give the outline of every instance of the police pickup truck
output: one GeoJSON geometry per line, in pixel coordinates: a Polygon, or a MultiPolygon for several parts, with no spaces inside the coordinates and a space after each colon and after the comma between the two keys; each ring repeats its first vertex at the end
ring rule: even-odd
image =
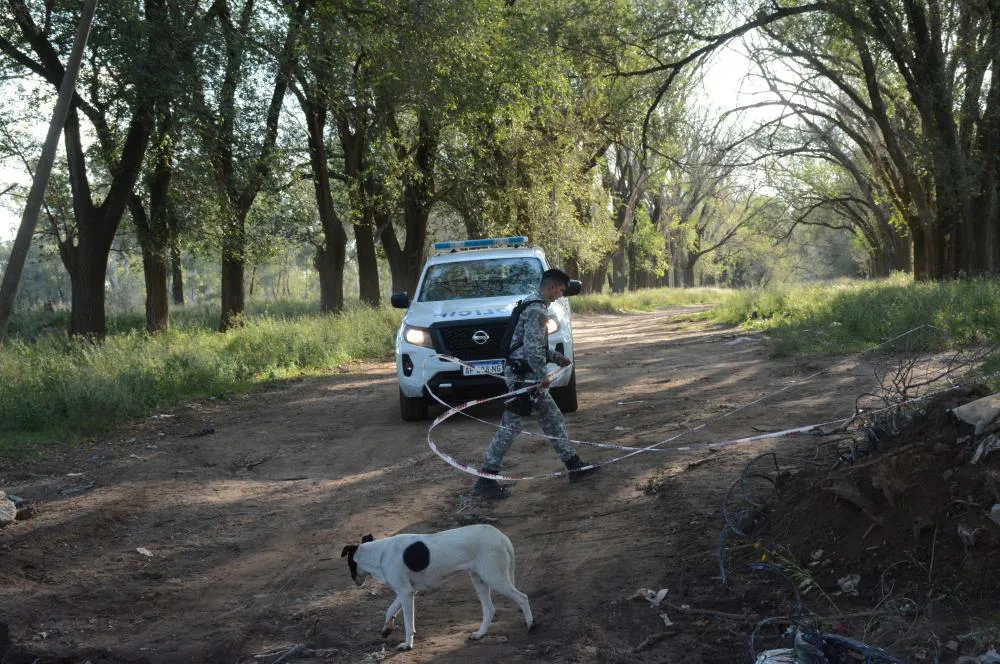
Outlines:
{"type": "MultiPolygon", "coordinates": [[[[519,301],[537,291],[542,273],[550,267],[542,250],[528,245],[527,237],[514,237],[442,242],[433,243],[431,257],[426,261],[413,298],[406,292],[393,294],[390,301],[395,308],[407,309],[397,335],[395,348],[401,418],[408,421],[426,419],[428,404],[434,403],[430,391],[451,403],[503,392],[504,352],[500,346],[511,312],[519,301]],[[463,359],[464,366],[437,358],[436,353],[463,359]]],[[[548,335],[550,347],[573,360],[573,337],[569,302],[564,296],[549,306],[548,335]]],[[[569,375],[564,374],[552,384],[551,394],[563,412],[574,412],[577,408],[575,367],[569,375]]],[[[580,282],[572,280],[566,290],[566,296],[580,293],[580,282]]]]}

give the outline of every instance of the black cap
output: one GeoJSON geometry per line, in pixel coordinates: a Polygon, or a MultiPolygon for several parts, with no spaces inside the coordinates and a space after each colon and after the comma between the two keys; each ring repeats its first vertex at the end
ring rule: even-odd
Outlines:
{"type": "Polygon", "coordinates": [[[542,279],[542,283],[549,281],[556,281],[561,282],[564,286],[568,286],[570,279],[569,275],[561,270],[553,268],[543,272],[542,279]]]}

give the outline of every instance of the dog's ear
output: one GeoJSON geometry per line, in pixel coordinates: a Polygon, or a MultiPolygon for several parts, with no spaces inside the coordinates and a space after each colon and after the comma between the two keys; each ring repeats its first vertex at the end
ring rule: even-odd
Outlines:
{"type": "Polygon", "coordinates": [[[357,545],[347,545],[342,549],[341,557],[346,557],[357,549],[357,545]]]}
{"type": "Polygon", "coordinates": [[[366,543],[374,541],[373,535],[372,534],[368,534],[364,536],[363,536],[361,540],[362,543],[366,543]]]}

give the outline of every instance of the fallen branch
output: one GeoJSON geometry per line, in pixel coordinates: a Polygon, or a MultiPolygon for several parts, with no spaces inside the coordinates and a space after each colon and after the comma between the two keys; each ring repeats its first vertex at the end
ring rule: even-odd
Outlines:
{"type": "Polygon", "coordinates": [[[643,640],[643,641],[632,649],[633,654],[645,650],[668,637],[673,635],[675,633],[664,631],[652,635],[643,640]]]}
{"type": "Polygon", "coordinates": [[[744,614],[738,614],[712,610],[687,607],[667,602],[664,602],[664,605],[673,610],[679,611],[696,615],[703,615],[725,619],[734,620],[749,620],[748,616],[744,614]]]}

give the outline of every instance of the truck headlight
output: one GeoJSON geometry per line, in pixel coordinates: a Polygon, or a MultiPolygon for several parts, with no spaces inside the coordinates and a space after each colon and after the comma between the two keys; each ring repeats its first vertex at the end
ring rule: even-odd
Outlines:
{"type": "Polygon", "coordinates": [[[559,330],[559,325],[558,321],[554,318],[548,318],[547,320],[546,327],[548,334],[553,334],[559,330]]]}
{"type": "Polygon", "coordinates": [[[403,332],[403,338],[410,344],[432,348],[433,346],[432,338],[428,329],[414,326],[406,325],[403,332]]]}

